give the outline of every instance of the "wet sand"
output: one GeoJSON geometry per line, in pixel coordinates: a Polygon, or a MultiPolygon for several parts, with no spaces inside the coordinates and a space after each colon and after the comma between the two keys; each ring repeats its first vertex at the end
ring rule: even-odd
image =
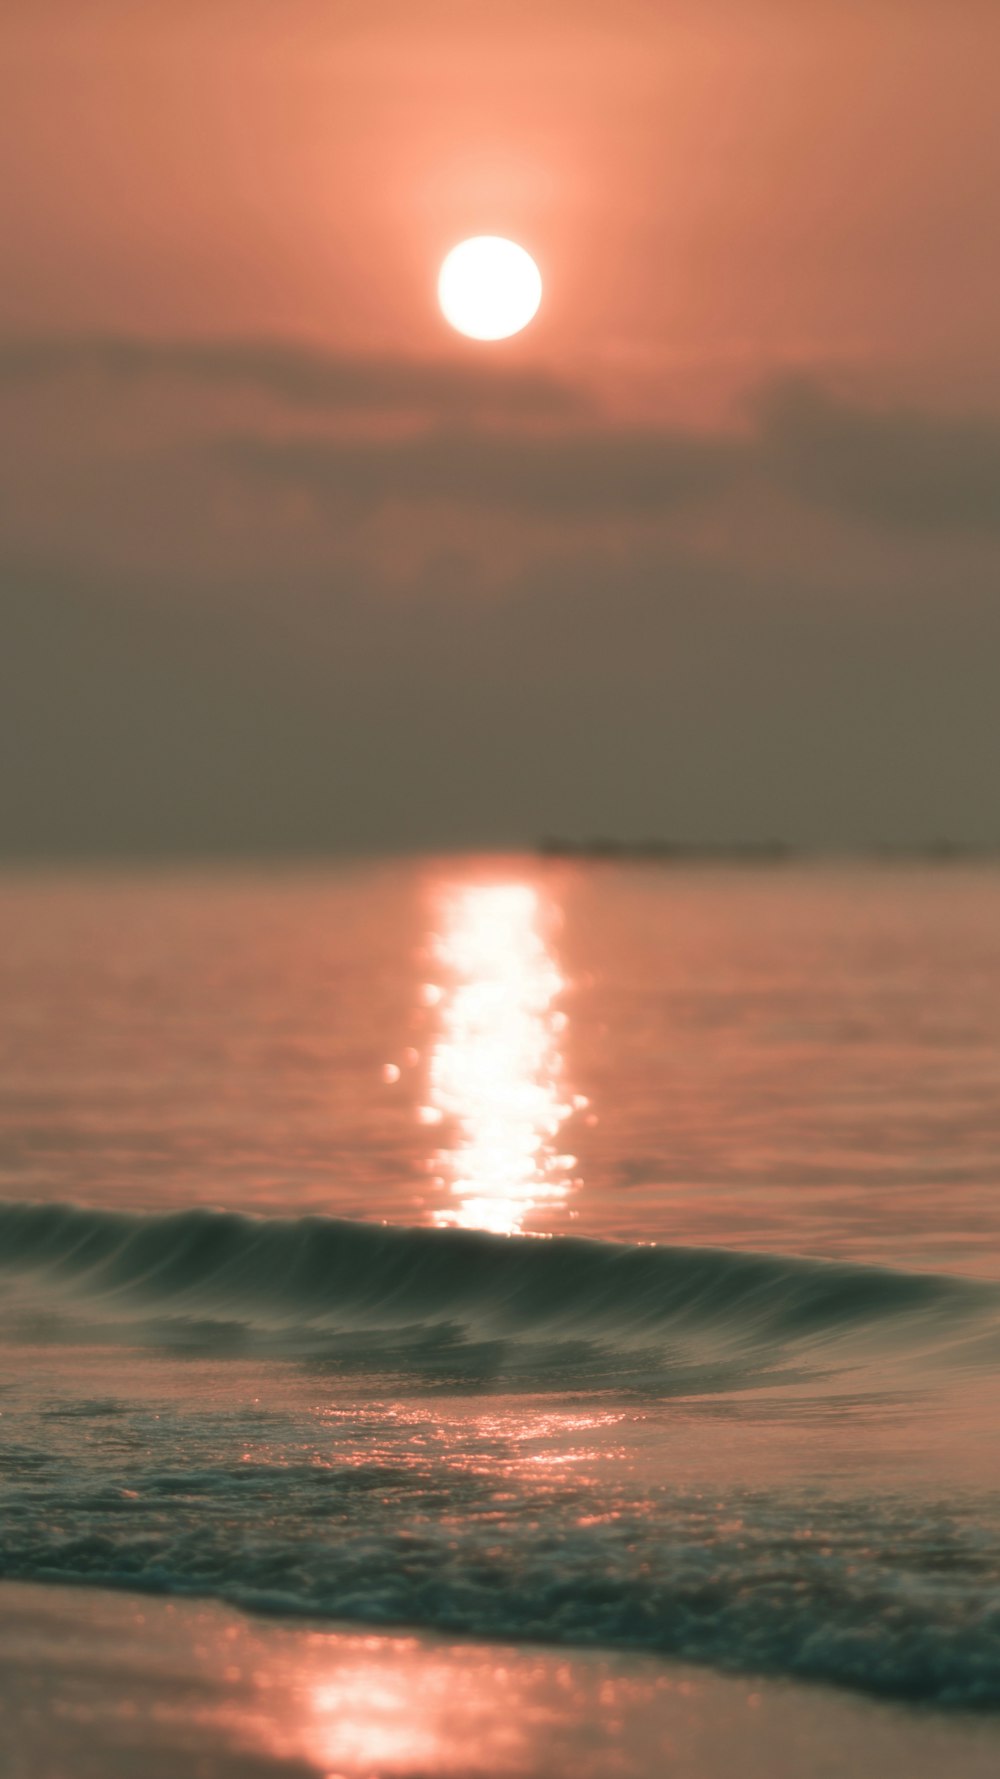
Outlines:
{"type": "Polygon", "coordinates": [[[421,1779],[608,1778],[716,1779],[736,1771],[745,1779],[849,1779],[897,1770],[911,1779],[991,1779],[1000,1767],[1000,1724],[995,1719],[883,1705],[832,1689],[724,1676],[647,1657],[473,1643],[405,1633],[376,1634],[249,1618],[213,1603],[165,1600],[106,1591],[8,1583],[0,1588],[0,1765],[6,1779],[210,1779],[421,1779]]]}

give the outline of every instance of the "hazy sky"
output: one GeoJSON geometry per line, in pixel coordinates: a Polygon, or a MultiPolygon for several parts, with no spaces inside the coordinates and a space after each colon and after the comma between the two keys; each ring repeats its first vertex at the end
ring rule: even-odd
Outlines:
{"type": "Polygon", "coordinates": [[[1000,841],[1000,235],[999,8],[973,0],[450,0],[11,0],[0,29],[0,849],[8,853],[308,849],[521,842],[549,832],[820,842],[1000,841]],[[439,260],[463,236],[510,234],[537,257],[547,289],[539,319],[517,339],[484,347],[450,333],[434,302],[439,260]]]}

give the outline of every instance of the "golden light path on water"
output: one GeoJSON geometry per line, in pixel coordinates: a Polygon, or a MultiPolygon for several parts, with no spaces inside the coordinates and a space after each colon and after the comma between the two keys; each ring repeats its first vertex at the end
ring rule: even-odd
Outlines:
{"type": "Polygon", "coordinates": [[[432,950],[437,979],[425,987],[425,1000],[436,1009],[436,1029],[428,1063],[427,1102],[420,1115],[425,1124],[440,1124],[443,1139],[433,1159],[437,1185],[449,1199],[432,1213],[435,1223],[512,1234],[523,1230],[537,1210],[567,1203],[576,1157],[558,1152],[557,1138],[565,1120],[587,1102],[567,1093],[560,1043],[567,1017],[557,1004],[566,984],[547,940],[556,912],[533,885],[522,881],[444,884],[438,888],[432,950]]]}

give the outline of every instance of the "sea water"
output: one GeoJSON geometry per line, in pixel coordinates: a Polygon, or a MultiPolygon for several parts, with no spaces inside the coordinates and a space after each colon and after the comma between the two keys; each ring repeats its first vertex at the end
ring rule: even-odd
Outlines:
{"type": "Polygon", "coordinates": [[[1000,873],[989,868],[800,866],[704,869],[505,858],[435,860],[322,869],[7,873],[0,899],[0,1575],[218,1598],[255,1610],[485,1637],[670,1653],[728,1670],[818,1679],[942,1705],[1000,1705],[1000,873]]]}

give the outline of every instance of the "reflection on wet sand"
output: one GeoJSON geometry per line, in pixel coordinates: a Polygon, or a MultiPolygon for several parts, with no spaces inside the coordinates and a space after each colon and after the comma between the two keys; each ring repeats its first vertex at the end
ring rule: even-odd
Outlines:
{"type": "Polygon", "coordinates": [[[487,1779],[547,1779],[563,1773],[578,1779],[644,1779],[666,1773],[687,1779],[801,1779],[825,1748],[830,1779],[897,1769],[912,1779],[937,1779],[941,1773],[988,1779],[996,1772],[997,1735],[990,1720],[906,1712],[819,1688],[726,1676],[643,1657],[579,1650],[455,1642],[417,1635],[337,1633],[253,1619],[212,1603],[137,1598],[127,1594],[4,1583],[0,1589],[0,1719],[5,1779],[60,1773],[79,1779],[175,1779],[184,1772],[212,1779],[487,1779]]]}
{"type": "Polygon", "coordinates": [[[564,1206],[571,1189],[575,1156],[558,1153],[557,1137],[568,1116],[585,1102],[567,1095],[559,1039],[565,1028],[565,1015],[556,1004],[565,984],[546,937],[554,913],[534,886],[521,880],[496,883],[451,883],[438,888],[432,946],[436,979],[424,986],[424,1001],[436,1014],[436,1031],[429,1059],[427,1101],[419,1114],[426,1125],[440,1125],[440,1143],[434,1155],[435,1183],[448,1200],[434,1211],[434,1222],[513,1234],[525,1229],[536,1209],[564,1206]]]}

